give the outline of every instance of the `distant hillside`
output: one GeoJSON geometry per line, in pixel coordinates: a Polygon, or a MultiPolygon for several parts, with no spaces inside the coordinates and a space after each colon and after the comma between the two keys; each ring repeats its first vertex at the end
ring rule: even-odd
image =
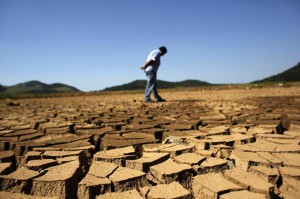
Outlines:
{"type": "Polygon", "coordinates": [[[264,79],[255,81],[251,83],[255,83],[272,82],[293,82],[300,81],[300,61],[298,64],[291,68],[283,72],[276,75],[274,75],[264,79]]]}
{"type": "MultiPolygon", "coordinates": [[[[192,87],[207,86],[211,85],[210,83],[202,81],[196,80],[187,80],[179,82],[171,82],[159,80],[157,80],[157,84],[158,88],[163,88],[163,89],[167,88],[186,87],[192,87]]],[[[145,80],[135,80],[135,81],[125,84],[122,85],[105,88],[104,91],[113,91],[132,90],[138,90],[145,89],[145,86],[147,81],[145,80]]]]}
{"type": "Polygon", "coordinates": [[[28,82],[22,83],[12,86],[4,86],[0,85],[0,94],[41,94],[56,93],[75,92],[81,92],[77,88],[63,84],[59,83],[50,84],[46,84],[38,81],[30,81],[28,82]]]}
{"type": "Polygon", "coordinates": [[[4,92],[6,88],[6,87],[0,84],[0,92],[4,92]]]}

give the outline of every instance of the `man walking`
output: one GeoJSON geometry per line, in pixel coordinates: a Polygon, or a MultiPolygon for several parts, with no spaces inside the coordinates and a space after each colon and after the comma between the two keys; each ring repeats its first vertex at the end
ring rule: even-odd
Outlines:
{"type": "Polygon", "coordinates": [[[145,93],[144,102],[153,102],[150,97],[151,93],[153,92],[155,100],[153,101],[158,102],[163,102],[167,100],[165,100],[159,96],[159,95],[156,88],[157,72],[160,65],[160,57],[166,54],[167,52],[167,48],[164,46],[162,46],[158,48],[160,49],[152,50],[150,53],[145,64],[142,66],[141,67],[142,70],[144,70],[148,79],[146,86],[145,93]]]}

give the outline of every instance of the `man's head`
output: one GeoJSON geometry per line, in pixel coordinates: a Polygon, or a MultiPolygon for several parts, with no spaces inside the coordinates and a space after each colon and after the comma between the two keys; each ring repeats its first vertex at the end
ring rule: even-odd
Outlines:
{"type": "Polygon", "coordinates": [[[159,49],[162,55],[166,54],[167,52],[167,48],[165,46],[161,46],[160,48],[159,46],[159,49]]]}

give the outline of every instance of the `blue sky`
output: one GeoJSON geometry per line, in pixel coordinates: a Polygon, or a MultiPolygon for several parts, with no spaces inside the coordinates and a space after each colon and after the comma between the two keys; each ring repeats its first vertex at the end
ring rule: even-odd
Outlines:
{"type": "Polygon", "coordinates": [[[294,0],[155,0],[149,1],[143,0],[0,0],[0,84],[8,86],[31,80],[37,80],[47,83],[54,83],[59,82],[74,86],[84,91],[102,90],[106,87],[127,83],[137,79],[147,79],[140,67],[145,61],[150,51],[164,44],[168,49],[168,54],[162,58],[162,63],[158,73],[158,78],[167,81],[180,81],[188,79],[196,79],[213,83],[246,83],[279,73],[297,64],[300,60],[300,0],[294,0]]]}

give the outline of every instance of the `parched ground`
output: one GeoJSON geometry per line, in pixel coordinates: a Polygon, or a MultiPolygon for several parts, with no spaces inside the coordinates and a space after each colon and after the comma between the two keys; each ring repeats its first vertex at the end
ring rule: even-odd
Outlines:
{"type": "Polygon", "coordinates": [[[142,103],[143,94],[127,94],[121,93],[59,98],[44,98],[0,101],[0,198],[131,198],[220,198],[224,199],[239,198],[300,198],[300,87],[277,88],[217,90],[215,87],[211,90],[164,91],[160,94],[168,101],[163,103],[142,103]]]}

